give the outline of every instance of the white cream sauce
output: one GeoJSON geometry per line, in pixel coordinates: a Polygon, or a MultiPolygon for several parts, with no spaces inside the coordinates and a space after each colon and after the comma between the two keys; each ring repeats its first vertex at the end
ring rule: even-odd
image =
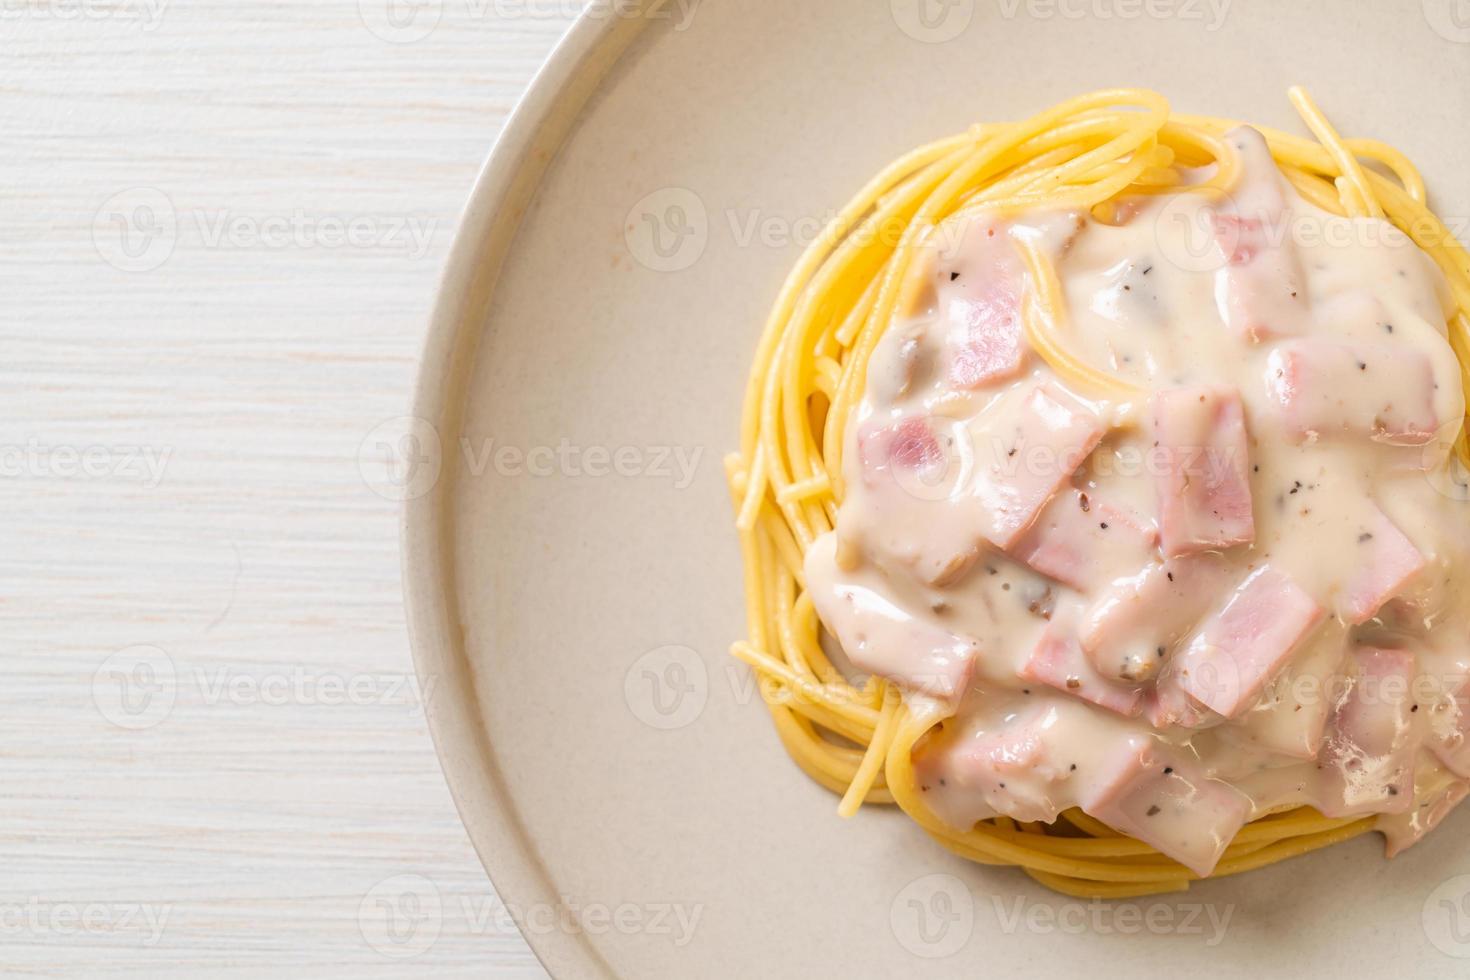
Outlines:
{"type": "Polygon", "coordinates": [[[1392,853],[1418,840],[1468,791],[1470,600],[1456,587],[1470,560],[1470,510],[1459,498],[1448,448],[1465,410],[1459,368],[1445,336],[1449,292],[1432,261],[1386,221],[1337,218],[1302,201],[1283,180],[1253,129],[1231,134],[1245,164],[1242,183],[1224,203],[1186,192],[1129,202],[1116,225],[1082,215],[972,216],[940,227],[920,259],[929,286],[886,334],[871,360],[865,397],[847,433],[844,499],[834,532],[809,552],[806,582],[823,622],[859,669],[885,675],[950,716],[915,751],[926,802],[957,829],[997,814],[1045,822],[1074,805],[1206,874],[1244,820],[1305,803],[1332,815],[1378,813],[1392,853]],[[1137,397],[1103,397],[1054,372],[1024,341],[1018,308],[1029,287],[1012,238],[1031,234],[1052,256],[1066,299],[1060,339],[1077,357],[1144,391],[1137,397]]]}

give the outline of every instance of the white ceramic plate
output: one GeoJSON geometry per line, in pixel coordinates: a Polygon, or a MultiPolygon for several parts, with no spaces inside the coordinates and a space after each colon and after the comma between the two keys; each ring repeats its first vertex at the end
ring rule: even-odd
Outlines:
{"type": "Polygon", "coordinates": [[[1096,977],[1174,971],[1196,975],[1464,975],[1470,938],[1470,809],[1399,860],[1384,864],[1376,836],[1174,897],[1104,906],[1061,900],[1011,870],[985,870],[952,858],[896,813],[875,808],[847,823],[784,755],[750,681],[724,652],[743,629],[739,561],[719,459],[736,441],[742,386],[759,329],[782,276],[823,219],[891,157],[978,120],[1019,117],[1080,91],[1121,84],[1156,87],[1183,109],[1296,127],[1283,90],[1304,82],[1344,132],[1388,139],[1423,165],[1442,215],[1470,215],[1470,21],[1454,0],[1290,3],[1201,0],[758,0],[611,8],[602,0],[559,47],[492,155],[468,208],[434,318],[415,415],[428,460],[409,487],[405,542],[413,640],[441,758],[473,840],[536,950],[557,977],[967,977],[1079,971],[1096,977]],[[564,903],[580,909],[582,928],[569,928],[564,903]]]}

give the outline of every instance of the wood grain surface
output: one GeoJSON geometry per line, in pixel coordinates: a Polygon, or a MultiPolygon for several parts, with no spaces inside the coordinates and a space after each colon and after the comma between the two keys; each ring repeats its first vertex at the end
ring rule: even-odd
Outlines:
{"type": "Polygon", "coordinates": [[[0,393],[0,481],[6,530],[0,560],[5,676],[0,691],[0,974],[7,976],[516,977],[544,975],[499,904],[457,818],[430,743],[412,670],[401,603],[396,501],[381,493],[374,428],[407,412],[419,348],[442,264],[473,179],[502,122],[579,5],[569,0],[236,0],[0,0],[0,393]]]}

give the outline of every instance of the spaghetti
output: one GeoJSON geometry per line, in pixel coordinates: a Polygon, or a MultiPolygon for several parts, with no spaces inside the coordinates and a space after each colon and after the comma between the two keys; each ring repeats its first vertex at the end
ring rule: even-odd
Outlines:
{"type": "MultiPolygon", "coordinates": [[[[740,450],[725,459],[745,569],[747,636],[731,652],[755,671],[779,736],[791,756],[811,778],[842,797],[838,812],[849,817],[863,803],[896,804],[946,848],[976,863],[1018,867],[1049,888],[1074,896],[1123,897],[1182,890],[1198,875],[1141,841],[1120,834],[1074,807],[1048,825],[995,816],[961,833],[939,820],[921,800],[913,763],[913,747],[945,717],[927,702],[905,703],[895,685],[874,677],[856,687],[828,660],[820,641],[822,627],[804,579],[803,556],[833,526],[844,495],[843,439],[863,392],[870,357],[888,325],[911,305],[919,250],[942,222],[969,214],[1074,209],[1104,216],[1125,194],[1229,193],[1240,176],[1240,160],[1225,134],[1237,124],[1231,120],[1174,114],[1160,94],[1119,88],[1073,98],[1021,122],[979,125],[906,154],[862,188],[803,255],[781,289],[758,346],[745,394],[740,450]]],[[[1448,337],[1470,383],[1470,256],[1427,207],[1424,182],[1406,157],[1379,141],[1341,138],[1303,91],[1294,88],[1289,96],[1316,140],[1261,129],[1280,171],[1304,200],[1336,215],[1387,218],[1432,257],[1449,283],[1454,306],[1448,337]]],[[[1022,247],[1030,291],[1024,309],[1025,339],[1053,371],[1079,389],[1126,402],[1140,393],[1136,385],[1087,363],[1070,351],[1055,272],[1041,253],[1022,247]]],[[[1304,805],[1256,819],[1238,831],[1212,876],[1236,874],[1339,842],[1373,829],[1374,817],[1329,818],[1304,805]]],[[[1460,459],[1470,460],[1463,431],[1454,445],[1460,459]]]]}

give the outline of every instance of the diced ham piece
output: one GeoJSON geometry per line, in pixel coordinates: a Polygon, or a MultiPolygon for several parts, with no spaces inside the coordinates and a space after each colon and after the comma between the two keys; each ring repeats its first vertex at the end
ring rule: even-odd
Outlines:
{"type": "Polygon", "coordinates": [[[1435,380],[1432,362],[1424,353],[1407,347],[1349,344],[1319,339],[1289,341],[1277,347],[1268,358],[1266,380],[1287,432],[1298,443],[1339,436],[1362,437],[1393,445],[1421,446],[1433,440],[1439,424],[1434,405],[1435,380]]]}
{"type": "Polygon", "coordinates": [[[1303,640],[1324,619],[1325,611],[1286,575],[1268,566],[1252,573],[1222,608],[1168,665],[1165,678],[1202,705],[1227,718],[1234,718],[1251,705],[1269,679],[1284,665],[1303,640]]]}
{"type": "Polygon", "coordinates": [[[951,388],[973,390],[1014,378],[1022,372],[1027,356],[1020,314],[1020,302],[1025,278],[1022,264],[1003,222],[991,220],[971,220],[964,225],[954,248],[942,249],[936,274],[947,364],[946,377],[951,388]]]}
{"type": "Polygon", "coordinates": [[[869,486],[877,486],[899,474],[907,474],[923,479],[939,480],[947,466],[947,457],[939,439],[925,418],[907,417],[894,423],[881,426],[866,426],[859,432],[858,445],[864,480],[869,486]]]}
{"type": "Polygon", "coordinates": [[[910,416],[882,425],[867,420],[858,427],[856,456],[867,503],[879,517],[863,542],[876,554],[911,567],[921,580],[936,587],[951,584],[966,573],[980,554],[981,537],[970,528],[946,522],[945,515],[955,510],[947,505],[961,470],[954,448],[958,432],[963,432],[962,423],[947,418],[910,416]]]}
{"type": "Polygon", "coordinates": [[[1470,777],[1470,677],[1456,677],[1455,690],[1432,707],[1430,722],[1434,729],[1429,745],[1438,759],[1448,769],[1460,777],[1470,777]]]}
{"type": "Polygon", "coordinates": [[[1200,555],[1152,563],[1131,578],[1117,581],[1095,601],[1083,617],[1078,636],[1085,654],[1104,675],[1140,681],[1153,677],[1174,648],[1212,607],[1229,574],[1224,564],[1211,556],[1200,555]]]}
{"type": "Polygon", "coordinates": [[[1073,488],[1068,488],[1057,494],[1013,549],[1013,556],[1037,571],[1081,591],[1089,591],[1112,581],[1120,575],[1133,573],[1151,559],[1158,533],[1146,520],[1125,506],[1112,504],[1093,494],[1073,488]]]}
{"type": "Polygon", "coordinates": [[[1136,716],[1141,709],[1144,693],[1142,686],[1115,682],[1099,673],[1084,654],[1069,625],[1054,621],[1047,625],[1034,649],[1018,673],[1023,680],[1041,683],[1124,716],[1136,716]]]}
{"type": "Polygon", "coordinates": [[[1011,418],[982,416],[990,429],[975,441],[976,473],[973,494],[981,509],[982,533],[994,546],[1006,551],[1015,545],[1057,491],[1092,452],[1103,435],[1103,425],[1096,412],[1054,384],[1042,383],[988,411],[1009,413],[1011,418]]]}
{"type": "Polygon", "coordinates": [[[1217,717],[1194,701],[1175,683],[1162,682],[1148,691],[1143,706],[1142,714],[1151,726],[1161,731],[1171,728],[1204,728],[1218,721],[1217,717]]]}
{"type": "Polygon", "coordinates": [[[949,379],[953,387],[970,390],[1019,376],[1025,359],[1017,292],[1010,283],[993,283],[982,295],[972,297],[958,296],[950,300],[948,308],[950,347],[949,379]]]}
{"type": "Polygon", "coordinates": [[[1203,877],[1211,874],[1228,845],[1249,817],[1251,806],[1248,797],[1227,784],[1207,777],[1198,765],[1179,754],[1168,752],[1151,738],[1135,736],[1120,743],[1082,802],[1082,810],[1113,828],[1150,845],[1203,877]]]}
{"type": "Polygon", "coordinates": [[[804,564],[807,586],[820,619],[856,667],[888,679],[912,691],[927,695],[953,708],[965,692],[972,676],[979,645],[974,639],[956,635],[908,613],[874,588],[843,576],[836,565],[836,535],[831,533],[819,538],[809,550],[804,564]]]}
{"type": "Polygon", "coordinates": [[[1217,294],[1223,319],[1236,334],[1253,343],[1278,335],[1300,333],[1305,329],[1308,302],[1305,278],[1295,244],[1291,240],[1283,179],[1260,132],[1243,126],[1227,135],[1242,157],[1242,177],[1233,195],[1232,207],[1212,215],[1216,243],[1224,263],[1217,274],[1217,294]]]}
{"type": "Polygon", "coordinates": [[[1350,570],[1337,599],[1337,611],[1344,621],[1354,625],[1363,623],[1374,617],[1385,603],[1401,594],[1407,585],[1427,564],[1427,559],[1379,509],[1370,503],[1370,511],[1357,534],[1359,562],[1350,570]]]}
{"type": "Polygon", "coordinates": [[[1304,760],[1316,760],[1320,750],[1330,709],[1331,683],[1341,667],[1347,648],[1347,630],[1328,627],[1293,657],[1293,665],[1267,686],[1255,708],[1238,720],[1238,734],[1248,744],[1281,755],[1304,760]]]}
{"type": "Polygon", "coordinates": [[[939,812],[941,816],[962,824],[971,821],[979,811],[1006,815],[1018,820],[1052,822],[1060,811],[1047,788],[1070,777],[1068,766],[1056,760],[1050,742],[1058,722],[1056,708],[1038,708],[1029,711],[996,730],[939,741],[939,747],[916,754],[915,767],[921,786],[937,784],[940,778],[947,779],[947,792],[933,799],[960,804],[954,813],[939,812]]]}
{"type": "Polygon", "coordinates": [[[1160,538],[1166,558],[1253,542],[1255,534],[1249,478],[1249,455],[1242,408],[1238,393],[1232,388],[1221,386],[1200,386],[1165,390],[1155,394],[1151,405],[1157,451],[1152,460],[1158,467],[1156,482],[1160,504],[1160,538]]]}
{"type": "Polygon", "coordinates": [[[1418,739],[1414,702],[1415,656],[1408,651],[1365,647],[1354,650],[1350,656],[1355,666],[1352,687],[1334,713],[1320,762],[1324,782],[1318,808],[1330,818],[1371,813],[1403,813],[1413,805],[1414,764],[1418,739]]]}

